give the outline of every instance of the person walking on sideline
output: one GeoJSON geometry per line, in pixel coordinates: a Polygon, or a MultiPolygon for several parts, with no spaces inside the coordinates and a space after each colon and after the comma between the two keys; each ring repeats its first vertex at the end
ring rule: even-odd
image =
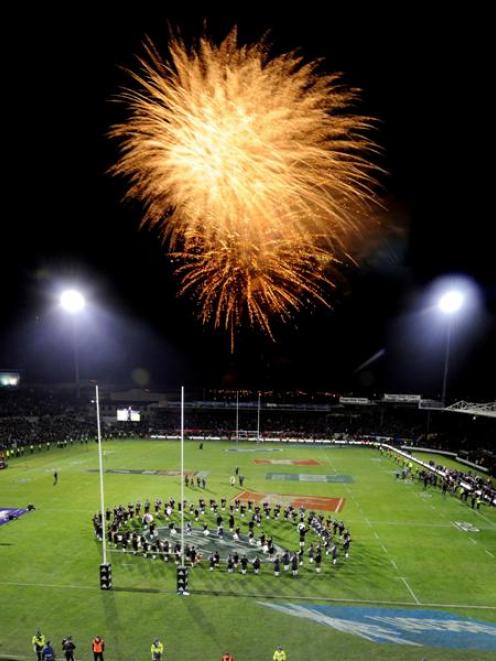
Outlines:
{"type": "Polygon", "coordinates": [[[285,652],[282,646],[278,646],[274,653],[273,657],[273,661],[287,661],[287,657],[285,652]]]}
{"type": "Polygon", "coordinates": [[[92,642],[92,649],[94,656],[94,661],[104,661],[103,652],[105,648],[105,642],[100,636],[96,636],[92,642]]]}
{"type": "Polygon", "coordinates": [[[45,637],[39,629],[32,638],[32,644],[34,653],[35,652],[37,661],[42,661],[42,652],[45,645],[45,637]]]}
{"type": "Polygon", "coordinates": [[[155,639],[157,640],[154,640],[151,646],[151,657],[152,661],[161,661],[164,649],[163,645],[159,639],[155,639]]]}

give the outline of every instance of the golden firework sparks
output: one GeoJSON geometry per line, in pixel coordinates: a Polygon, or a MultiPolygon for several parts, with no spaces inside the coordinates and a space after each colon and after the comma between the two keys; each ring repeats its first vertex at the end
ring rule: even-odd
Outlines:
{"type": "Polygon", "coordinates": [[[234,29],[219,46],[204,36],[195,48],[189,48],[178,38],[173,38],[165,61],[149,43],[139,73],[132,73],[136,86],[120,95],[129,108],[128,120],[113,127],[111,135],[120,140],[121,154],[112,172],[129,178],[128,195],[144,203],[144,223],[159,229],[168,251],[178,259],[177,275],[181,278],[180,292],[192,294],[198,303],[200,319],[234,330],[246,317],[271,335],[271,316],[276,315],[285,320],[306,303],[326,301],[325,290],[331,283],[323,265],[345,254],[349,235],[357,229],[357,213],[372,196],[374,167],[368,159],[375,146],[367,136],[372,121],[349,111],[358,93],[343,86],[338,75],[319,74],[319,62],[306,63],[295,52],[271,58],[266,41],[241,47],[234,29]]]}

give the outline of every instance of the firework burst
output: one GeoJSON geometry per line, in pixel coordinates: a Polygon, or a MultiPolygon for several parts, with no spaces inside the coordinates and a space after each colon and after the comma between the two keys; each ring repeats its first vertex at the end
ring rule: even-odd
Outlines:
{"type": "Polygon", "coordinates": [[[129,178],[128,195],[144,205],[144,224],[158,228],[169,253],[176,259],[181,293],[193,295],[198,304],[200,318],[233,331],[246,317],[271,335],[271,318],[275,315],[286,321],[303,305],[326,301],[325,292],[332,283],[323,266],[346,254],[348,239],[357,229],[357,214],[373,196],[373,167],[368,156],[376,148],[367,135],[372,121],[348,111],[356,99],[356,91],[343,86],[338,75],[319,74],[317,62],[304,63],[294,52],[270,59],[267,42],[239,47],[235,30],[218,46],[205,37],[191,50],[178,37],[171,40],[169,57],[165,61],[149,43],[138,73],[132,73],[136,86],[120,95],[130,111],[127,121],[113,127],[111,135],[120,141],[121,153],[113,172],[129,178]]]}

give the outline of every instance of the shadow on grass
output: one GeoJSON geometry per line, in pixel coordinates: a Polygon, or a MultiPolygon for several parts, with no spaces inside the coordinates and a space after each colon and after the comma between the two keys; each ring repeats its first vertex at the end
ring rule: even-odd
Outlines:
{"type": "Polygon", "coordinates": [[[155,594],[165,592],[157,588],[132,587],[126,587],[116,586],[112,588],[113,593],[114,592],[141,593],[155,594]]]}

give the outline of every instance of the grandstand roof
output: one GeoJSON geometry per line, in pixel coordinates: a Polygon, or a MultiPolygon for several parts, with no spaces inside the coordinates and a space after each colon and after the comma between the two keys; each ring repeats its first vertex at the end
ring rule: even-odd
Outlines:
{"type": "Polygon", "coordinates": [[[446,410],[452,411],[460,413],[465,413],[477,416],[493,417],[496,418],[496,401],[485,403],[473,403],[462,400],[453,404],[446,408],[446,410]]]}

